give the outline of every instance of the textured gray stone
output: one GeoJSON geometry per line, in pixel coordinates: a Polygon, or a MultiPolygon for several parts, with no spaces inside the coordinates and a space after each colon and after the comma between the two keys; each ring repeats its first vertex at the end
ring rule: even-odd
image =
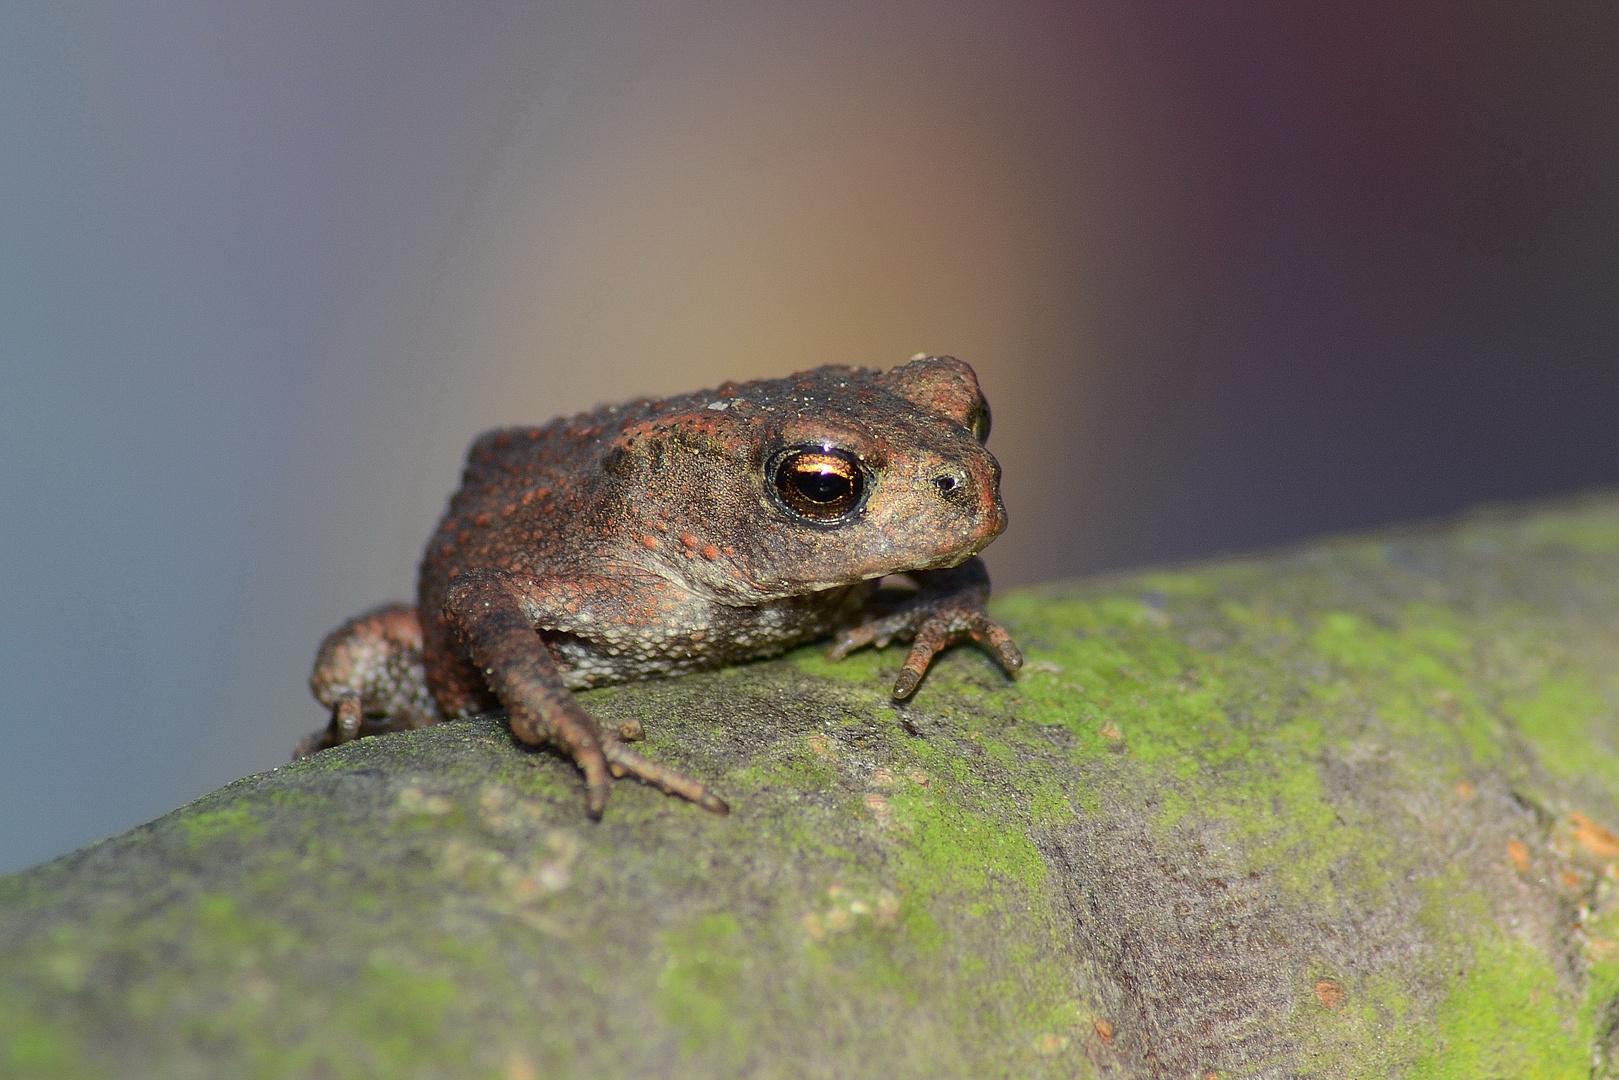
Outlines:
{"type": "Polygon", "coordinates": [[[981,1076],[1604,1076],[1619,1020],[1619,798],[1619,499],[1608,496],[1478,515],[1458,524],[1325,542],[1264,557],[1009,593],[995,605],[1032,660],[1016,686],[972,648],[949,652],[906,708],[885,695],[901,657],[892,651],[828,665],[816,648],[741,668],[583,695],[599,716],[644,719],[649,753],[718,786],[735,810],[723,820],[629,782],[617,783],[604,822],[588,821],[576,771],[556,754],[524,750],[492,719],[366,740],[235,783],[147,825],[0,882],[0,1076],[976,1077],[981,1076]]]}

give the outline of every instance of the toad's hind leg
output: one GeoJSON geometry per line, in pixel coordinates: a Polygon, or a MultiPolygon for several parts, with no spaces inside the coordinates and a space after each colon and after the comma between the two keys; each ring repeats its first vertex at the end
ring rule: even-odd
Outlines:
{"type": "Polygon", "coordinates": [[[355,617],[328,635],[321,644],[310,680],[311,692],[332,713],[329,725],[301,740],[294,752],[296,758],[367,735],[414,729],[438,722],[442,718],[428,691],[422,657],[422,629],[415,606],[393,603],[355,617]]]}
{"type": "MultiPolygon", "coordinates": [[[[538,631],[552,605],[567,605],[570,589],[582,588],[577,578],[562,586],[539,579],[497,570],[474,570],[459,575],[444,600],[447,618],[491,689],[508,710],[513,734],[526,744],[550,743],[569,755],[585,776],[588,814],[599,820],[606,804],[611,777],[633,776],[670,794],[677,795],[717,814],[728,813],[727,803],[701,783],[631,751],[623,742],[639,732],[639,726],[608,728],[583,710],[566,686],[553,655],[538,631]]],[[[592,595],[611,596],[613,585],[605,583],[592,595]]]]}

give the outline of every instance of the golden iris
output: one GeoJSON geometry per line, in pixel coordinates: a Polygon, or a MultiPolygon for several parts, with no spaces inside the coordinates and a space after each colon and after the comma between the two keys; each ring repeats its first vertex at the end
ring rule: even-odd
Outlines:
{"type": "Polygon", "coordinates": [[[786,507],[800,516],[817,521],[830,521],[844,517],[858,505],[863,491],[863,479],[858,465],[852,456],[840,449],[816,447],[791,451],[776,466],[774,479],[776,490],[786,507]]]}

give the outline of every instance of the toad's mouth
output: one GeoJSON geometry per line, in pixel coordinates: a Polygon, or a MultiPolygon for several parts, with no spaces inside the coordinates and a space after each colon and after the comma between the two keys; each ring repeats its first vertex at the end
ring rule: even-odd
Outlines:
{"type": "MultiPolygon", "coordinates": [[[[821,578],[801,577],[794,578],[755,576],[750,580],[751,588],[745,600],[718,595],[705,595],[706,599],[735,606],[745,606],[843,589],[858,584],[878,581],[886,576],[957,567],[974,557],[995,539],[999,532],[972,538],[971,542],[961,547],[914,560],[876,560],[843,576],[821,578]]],[[[707,591],[686,582],[688,591],[701,595],[707,591]]]]}

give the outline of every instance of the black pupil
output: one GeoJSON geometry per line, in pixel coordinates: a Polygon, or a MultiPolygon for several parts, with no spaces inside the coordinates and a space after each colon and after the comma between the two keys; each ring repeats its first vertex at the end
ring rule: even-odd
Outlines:
{"type": "Polygon", "coordinates": [[[806,468],[794,469],[793,483],[806,498],[818,503],[831,503],[847,497],[852,487],[849,477],[829,470],[812,467],[806,468]]]}
{"type": "Polygon", "coordinates": [[[775,477],[776,490],[788,508],[802,517],[825,521],[841,518],[855,507],[862,493],[862,477],[859,467],[851,456],[840,450],[816,448],[796,451],[782,460],[775,477]]]}

